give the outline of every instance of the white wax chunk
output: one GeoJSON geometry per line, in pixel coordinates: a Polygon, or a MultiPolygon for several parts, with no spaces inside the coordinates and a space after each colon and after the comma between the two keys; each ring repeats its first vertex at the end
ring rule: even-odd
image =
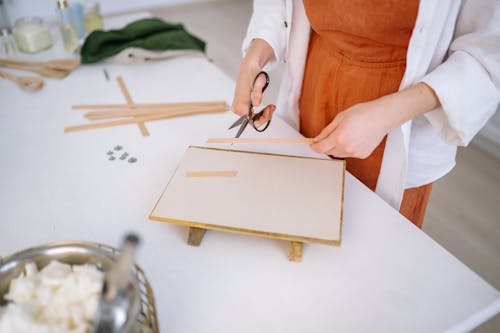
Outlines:
{"type": "Polygon", "coordinates": [[[77,265],[73,266],[56,261],[52,261],[39,272],[35,264],[31,263],[26,264],[24,273],[11,281],[8,292],[4,299],[11,301],[4,308],[0,308],[0,333],[7,332],[40,332],[57,333],[61,332],[76,333],[84,333],[89,331],[96,312],[104,278],[104,274],[92,265],[77,265]]]}

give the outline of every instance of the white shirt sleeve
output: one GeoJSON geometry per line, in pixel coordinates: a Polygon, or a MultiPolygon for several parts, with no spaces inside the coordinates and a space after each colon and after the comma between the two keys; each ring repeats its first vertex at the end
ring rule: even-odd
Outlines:
{"type": "Polygon", "coordinates": [[[242,47],[242,53],[245,54],[249,47],[252,40],[258,38],[265,40],[271,47],[274,53],[274,59],[269,62],[264,69],[269,70],[273,69],[278,62],[283,59],[286,47],[286,28],[285,24],[286,16],[285,1],[281,0],[254,0],[253,12],[242,47]]]}
{"type": "Polygon", "coordinates": [[[450,46],[447,59],[424,77],[421,81],[429,85],[436,93],[441,103],[441,107],[425,114],[430,123],[438,129],[447,143],[457,145],[467,145],[497,109],[500,99],[500,2],[496,0],[470,0],[463,3],[457,22],[454,39],[450,46]]]}

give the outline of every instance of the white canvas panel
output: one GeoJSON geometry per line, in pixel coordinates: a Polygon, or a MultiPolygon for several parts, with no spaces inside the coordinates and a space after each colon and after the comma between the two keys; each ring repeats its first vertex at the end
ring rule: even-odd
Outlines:
{"type": "Polygon", "coordinates": [[[340,241],[343,195],[344,161],[286,156],[222,150],[196,147],[190,147],[185,154],[162,196],[151,214],[152,219],[185,224],[196,223],[266,234],[271,233],[275,237],[284,236],[306,238],[310,241],[327,242],[333,243],[340,241]],[[234,177],[186,177],[186,173],[196,171],[238,171],[234,177]]]}

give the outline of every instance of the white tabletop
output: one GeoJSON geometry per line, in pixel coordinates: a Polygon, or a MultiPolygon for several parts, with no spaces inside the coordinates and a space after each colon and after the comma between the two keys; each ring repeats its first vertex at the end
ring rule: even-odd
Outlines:
{"type": "MultiPolygon", "coordinates": [[[[467,331],[500,311],[500,293],[394,210],[350,175],[346,177],[343,240],[341,248],[312,244],[305,246],[303,262],[299,264],[286,260],[288,242],[220,232],[208,231],[199,248],[186,245],[187,228],[148,220],[148,216],[189,144],[202,144],[207,137],[229,135],[225,129],[235,118],[230,114],[185,117],[149,123],[150,137],[142,137],[136,125],[67,134],[63,134],[64,127],[84,123],[82,112],[69,109],[72,104],[91,103],[123,103],[117,83],[105,80],[102,69],[106,68],[111,76],[122,75],[135,102],[152,102],[220,100],[231,102],[234,82],[204,58],[183,58],[140,65],[120,66],[105,63],[82,67],[62,81],[48,80],[43,90],[33,94],[24,92],[5,80],[0,81],[0,254],[4,256],[31,246],[57,241],[78,240],[94,241],[116,246],[126,231],[137,231],[144,239],[137,259],[153,286],[161,330],[167,332],[415,332],[467,331]],[[109,161],[105,152],[120,144],[130,155],[139,159],[133,164],[118,160],[109,161]]],[[[307,146],[291,145],[267,147],[244,146],[248,149],[300,155],[313,155],[307,146]]],[[[265,136],[299,136],[296,132],[277,117],[265,136]]]]}

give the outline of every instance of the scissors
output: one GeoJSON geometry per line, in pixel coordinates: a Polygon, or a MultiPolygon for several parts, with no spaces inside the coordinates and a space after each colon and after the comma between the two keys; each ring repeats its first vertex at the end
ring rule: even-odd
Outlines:
{"type": "MultiPolygon", "coordinates": [[[[253,105],[250,97],[250,101],[247,113],[241,117],[229,127],[229,130],[239,125],[240,127],[235,137],[235,138],[239,138],[249,123],[256,131],[261,132],[265,131],[268,127],[271,121],[272,120],[267,121],[264,127],[259,128],[255,125],[255,121],[258,121],[262,116],[265,108],[258,113],[254,113],[253,105]]],[[[260,71],[256,76],[253,81],[251,88],[251,94],[253,91],[255,83],[260,76],[263,75],[266,81],[264,86],[262,89],[262,93],[267,88],[270,82],[268,74],[264,71],[260,71]]]]}

